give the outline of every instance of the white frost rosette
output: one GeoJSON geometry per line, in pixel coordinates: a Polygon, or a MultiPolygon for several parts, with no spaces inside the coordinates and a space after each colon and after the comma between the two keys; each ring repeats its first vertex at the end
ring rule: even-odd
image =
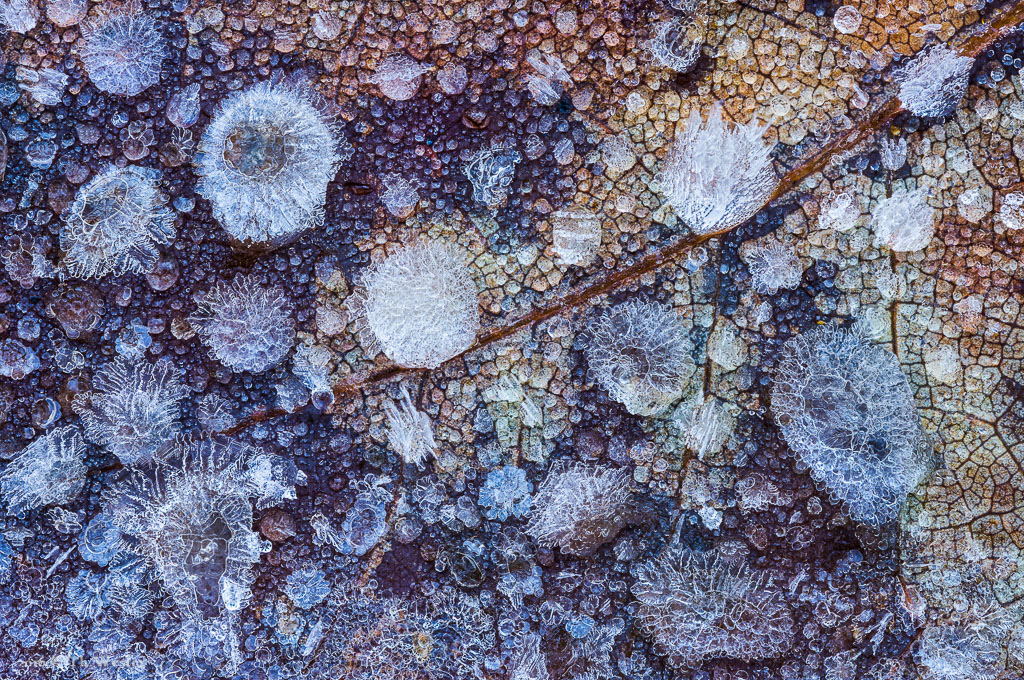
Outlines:
{"type": "Polygon", "coordinates": [[[230,235],[247,244],[280,242],[322,222],[327,188],[344,158],[335,132],[304,91],[298,88],[262,82],[227,97],[213,117],[198,146],[197,164],[200,180],[197,186],[199,193],[211,202],[215,218],[230,235]]]}
{"type": "Polygon", "coordinates": [[[121,168],[111,165],[81,187],[66,214],[60,233],[60,242],[64,255],[64,264],[71,276],[81,278],[97,278],[109,274],[144,273],[152,270],[159,258],[159,246],[171,244],[175,236],[174,217],[157,185],[158,171],[135,166],[121,168]]]}
{"type": "Polygon", "coordinates": [[[382,261],[371,266],[364,276],[365,297],[358,304],[358,313],[363,316],[372,338],[390,359],[405,367],[434,368],[472,346],[479,326],[478,300],[476,287],[462,252],[454,246],[442,242],[423,240],[397,250],[382,261]]]}
{"type": "Polygon", "coordinates": [[[750,218],[767,203],[778,182],[772,163],[771,148],[762,140],[766,129],[754,122],[744,125],[731,124],[724,120],[720,104],[716,104],[704,121],[696,109],[692,111],[683,130],[676,136],[657,181],[678,218],[699,235],[721,232],[750,218]]]}

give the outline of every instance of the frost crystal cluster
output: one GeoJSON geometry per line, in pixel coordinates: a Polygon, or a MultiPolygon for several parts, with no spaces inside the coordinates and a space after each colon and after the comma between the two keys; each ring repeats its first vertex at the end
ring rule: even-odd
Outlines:
{"type": "Polygon", "coordinates": [[[507,143],[495,140],[490,147],[479,150],[469,156],[464,168],[464,173],[473,186],[473,200],[494,211],[504,204],[511,190],[511,184],[514,178],[516,166],[522,161],[522,155],[507,143]]]}
{"type": "Polygon", "coordinates": [[[526,59],[527,63],[532,67],[534,72],[529,74],[526,79],[527,88],[535,100],[542,106],[551,106],[557,103],[563,95],[564,87],[572,82],[571,76],[557,57],[543,53],[536,49],[527,52],[526,59]]]}
{"type": "Polygon", "coordinates": [[[893,74],[899,88],[899,98],[905,108],[917,116],[938,117],[949,115],[963,97],[967,89],[970,70],[975,59],[959,55],[956,51],[944,45],[937,45],[923,51],[893,74]]]}
{"type": "Polygon", "coordinates": [[[599,547],[613,538],[630,521],[632,497],[629,470],[577,465],[565,469],[552,471],[538,489],[533,501],[533,508],[526,531],[541,545],[552,548],[557,547],[564,553],[580,557],[589,556],[599,547]]]}
{"type": "Polygon", "coordinates": [[[848,192],[838,193],[832,192],[823,206],[819,218],[820,228],[829,229],[842,233],[847,232],[854,228],[860,216],[860,209],[855,195],[848,192]]]}
{"type": "Polygon", "coordinates": [[[631,299],[606,310],[590,326],[591,338],[586,348],[586,355],[592,377],[614,399],[624,405],[629,412],[636,415],[657,415],[682,396],[695,367],[691,354],[692,345],[680,318],[671,308],[638,299],[631,299]]]}
{"type": "Polygon", "coordinates": [[[560,211],[551,217],[552,228],[553,250],[562,262],[567,265],[586,266],[593,262],[600,247],[602,236],[602,225],[600,216],[588,211],[576,210],[572,211],[560,211]]]}
{"type": "Polygon", "coordinates": [[[985,628],[977,629],[963,625],[945,624],[928,626],[921,636],[918,652],[918,656],[925,680],[991,680],[999,676],[998,667],[1001,655],[999,639],[985,628]]]}
{"type": "Polygon", "coordinates": [[[176,367],[167,360],[161,360],[154,364],[141,360],[119,358],[97,371],[92,382],[93,392],[77,396],[74,405],[82,419],[87,439],[107,448],[126,465],[149,459],[162,444],[174,438],[179,430],[179,404],[185,395],[176,367]]]}
{"type": "Polygon", "coordinates": [[[721,657],[745,660],[774,658],[789,649],[794,639],[794,622],[781,590],[770,574],[726,561],[714,553],[695,553],[677,546],[669,546],[656,558],[640,566],[632,592],[640,604],[638,615],[645,630],[670,656],[690,667],[709,657],[721,657]]]}
{"type": "Polygon", "coordinates": [[[218,360],[233,370],[259,373],[279,363],[289,352],[294,341],[295,333],[288,303],[279,289],[265,286],[256,276],[238,275],[230,282],[219,282],[209,291],[196,297],[197,309],[189,321],[218,360]]]}
{"type": "Polygon", "coordinates": [[[230,623],[231,617],[249,602],[254,575],[252,569],[269,547],[252,529],[254,507],[265,507],[295,496],[294,486],[305,484],[305,475],[290,465],[235,441],[223,438],[176,439],[154,466],[130,470],[105,492],[106,514],[121,536],[118,561],[140,558],[153,569],[159,582],[172,599],[177,616],[223,645],[214,631],[230,623]]]}
{"type": "Polygon", "coordinates": [[[935,230],[935,212],[927,202],[928,190],[924,186],[914,190],[896,192],[891,196],[882,200],[874,207],[871,224],[877,245],[885,245],[895,252],[911,252],[924,249],[930,242],[935,230]]]}
{"type": "Polygon", "coordinates": [[[403,385],[401,401],[387,404],[388,441],[393,450],[398,453],[406,463],[422,467],[425,461],[436,454],[437,447],[433,434],[433,429],[429,416],[415,407],[407,388],[403,385]]]}
{"type": "Polygon", "coordinates": [[[812,477],[835,499],[846,505],[852,518],[875,526],[895,519],[908,493],[928,471],[927,441],[920,426],[913,395],[896,356],[855,333],[831,325],[814,328],[788,341],[776,370],[772,392],[772,409],[788,445],[809,469],[812,477]]]}
{"type": "Polygon", "coordinates": [[[166,52],[165,40],[160,28],[151,16],[136,6],[129,6],[120,11],[102,14],[94,20],[82,22],[82,32],[84,40],[81,56],[86,71],[91,81],[101,90],[118,95],[135,96],[158,82],[166,52]]]}
{"type": "Polygon", "coordinates": [[[772,165],[771,148],[762,141],[766,128],[752,122],[744,126],[725,122],[720,104],[716,104],[704,122],[696,108],[692,110],[683,130],[677,134],[656,181],[678,217],[697,234],[710,234],[724,230],[750,218],[767,202],[778,181],[772,165]]]}
{"type": "Polygon", "coordinates": [[[663,22],[656,27],[655,35],[648,44],[648,49],[653,60],[659,66],[681,73],[690,70],[700,57],[701,48],[707,37],[706,17],[699,14],[692,17],[678,16],[663,22]]]}
{"type": "Polygon", "coordinates": [[[397,250],[367,270],[362,281],[365,291],[362,312],[369,330],[387,356],[402,366],[433,368],[464,351],[473,343],[479,323],[476,286],[465,262],[465,255],[454,246],[438,241],[420,240],[397,250]]]}
{"type": "Polygon", "coordinates": [[[198,144],[196,162],[200,178],[196,191],[211,202],[215,218],[231,236],[245,244],[280,243],[323,221],[327,187],[345,158],[334,130],[304,91],[296,87],[260,82],[233,94],[222,102],[198,144]]]}
{"type": "Polygon", "coordinates": [[[84,459],[86,446],[79,432],[71,426],[56,429],[36,439],[14,457],[0,473],[0,491],[9,515],[20,515],[31,510],[49,505],[63,504],[76,498],[84,486],[86,470],[84,459]]]}
{"type": "Polygon", "coordinates": [[[174,217],[157,185],[158,171],[132,165],[122,168],[109,166],[80,188],[64,217],[60,233],[61,248],[64,252],[64,264],[71,277],[92,278],[113,274],[150,272],[156,265],[160,254],[159,247],[169,245],[175,237],[174,217]]]}
{"type": "Polygon", "coordinates": [[[490,519],[505,520],[511,516],[521,517],[529,512],[532,502],[533,484],[528,481],[524,470],[514,466],[507,465],[489,472],[480,493],[479,503],[484,509],[484,515],[490,519]]]}
{"type": "Polygon", "coordinates": [[[0,23],[12,32],[24,34],[33,30],[37,25],[40,15],[39,10],[34,0],[3,0],[0,4],[0,23]]]}
{"type": "Polygon", "coordinates": [[[396,54],[385,58],[369,81],[377,86],[385,97],[398,101],[404,101],[412,98],[418,90],[423,79],[423,75],[430,69],[404,54],[396,54]]]}
{"type": "Polygon", "coordinates": [[[793,249],[780,243],[771,243],[756,248],[750,251],[745,258],[753,280],[754,288],[760,293],[772,295],[783,289],[795,288],[799,285],[803,272],[803,268],[793,249]]]}
{"type": "Polygon", "coordinates": [[[419,196],[415,180],[410,180],[395,173],[391,173],[382,178],[385,190],[380,197],[386,210],[393,216],[399,219],[405,219],[413,213],[419,200],[419,196]]]}

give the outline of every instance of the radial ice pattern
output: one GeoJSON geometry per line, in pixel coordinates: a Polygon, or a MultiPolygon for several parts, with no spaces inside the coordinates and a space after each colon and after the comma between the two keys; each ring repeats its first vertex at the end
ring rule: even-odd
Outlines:
{"type": "Polygon", "coordinates": [[[222,103],[200,141],[196,160],[200,177],[198,192],[211,202],[216,219],[231,236],[246,244],[282,242],[308,228],[322,223],[328,183],[333,179],[345,154],[333,128],[313,104],[308,94],[298,88],[261,82],[231,95],[222,103]]]}

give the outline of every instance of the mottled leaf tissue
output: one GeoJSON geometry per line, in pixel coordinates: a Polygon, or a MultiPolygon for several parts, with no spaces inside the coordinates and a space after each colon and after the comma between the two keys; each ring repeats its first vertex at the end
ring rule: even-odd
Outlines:
{"type": "Polygon", "coordinates": [[[0,680],[1021,680],[1024,660],[1024,1],[997,0],[0,0],[0,680]]]}

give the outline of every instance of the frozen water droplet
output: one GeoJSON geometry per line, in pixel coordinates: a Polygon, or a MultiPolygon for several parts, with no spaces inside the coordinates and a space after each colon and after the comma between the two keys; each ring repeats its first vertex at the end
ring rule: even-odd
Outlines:
{"type": "Polygon", "coordinates": [[[833,24],[837,31],[844,34],[852,34],[859,28],[862,22],[862,17],[859,11],[855,7],[849,6],[843,6],[838,9],[833,18],[833,24]]]}
{"type": "Polygon", "coordinates": [[[166,113],[168,120],[174,125],[181,128],[188,128],[198,120],[200,103],[199,96],[200,87],[198,83],[192,83],[179,91],[168,101],[166,113]]]}

